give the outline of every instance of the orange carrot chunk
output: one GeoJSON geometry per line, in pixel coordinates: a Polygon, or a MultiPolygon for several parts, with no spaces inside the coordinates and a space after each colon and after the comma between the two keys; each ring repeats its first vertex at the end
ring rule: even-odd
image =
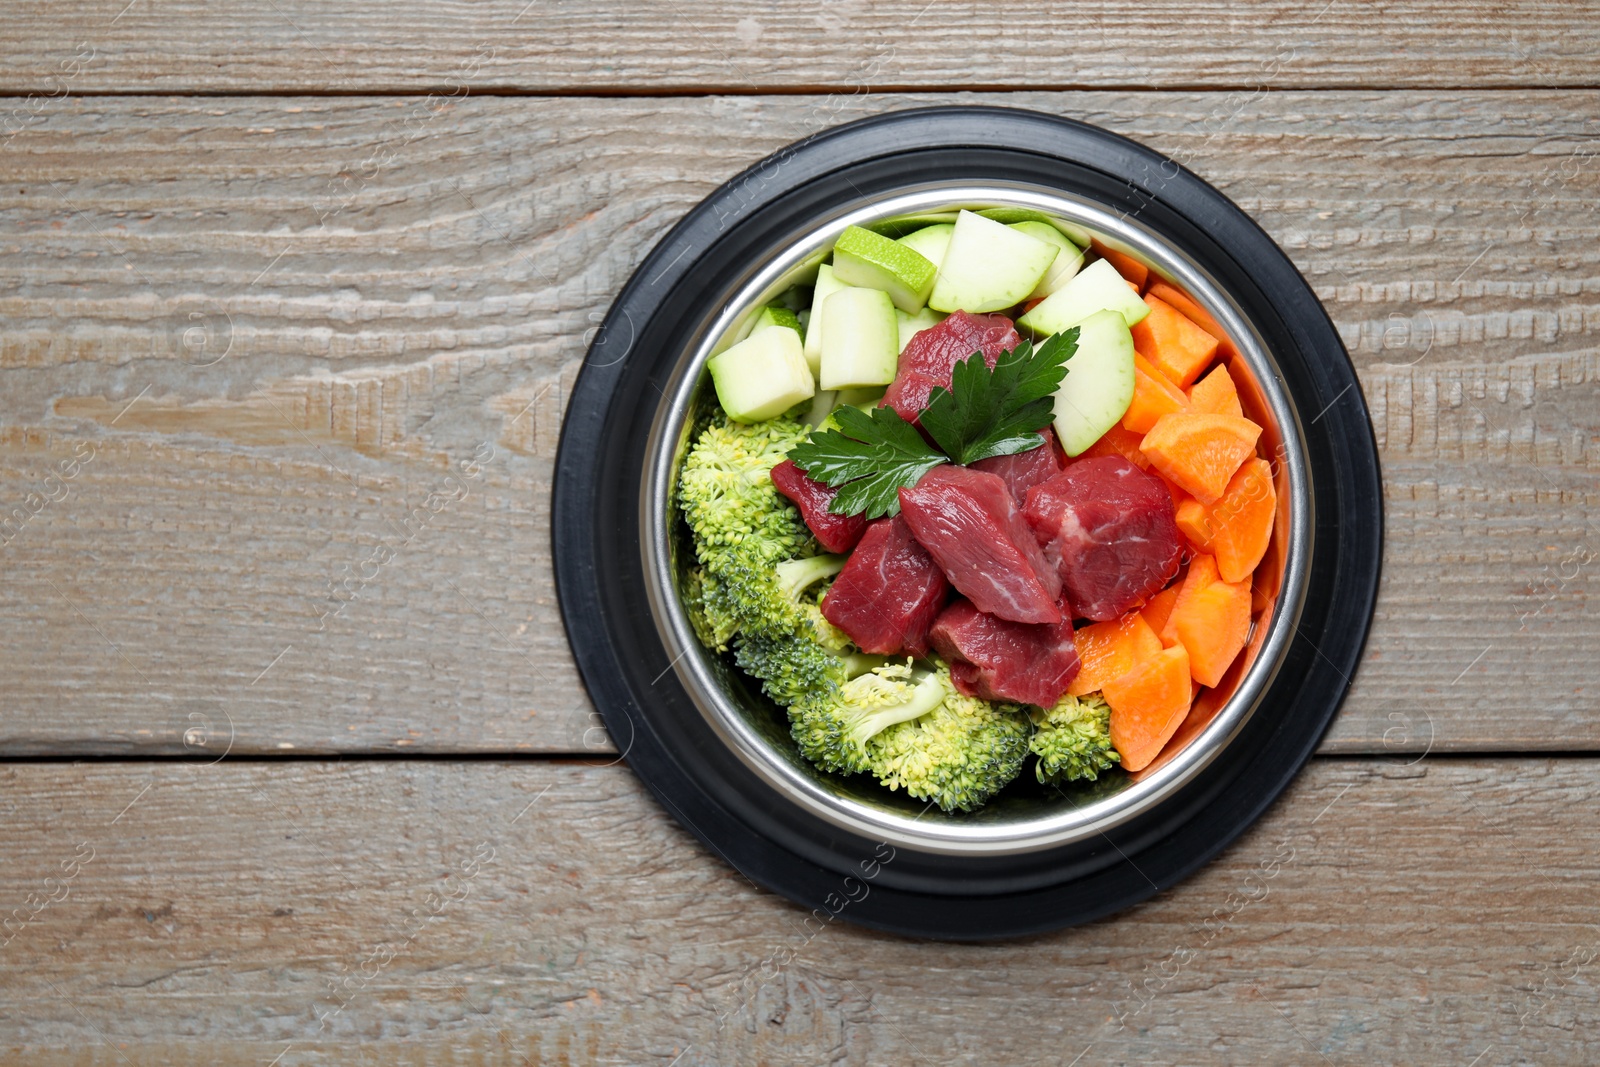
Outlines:
{"type": "Polygon", "coordinates": [[[1176,505],[1175,514],[1176,525],[1196,551],[1202,553],[1212,553],[1213,530],[1208,509],[1197,500],[1186,495],[1184,499],[1176,505]]]}
{"type": "Polygon", "coordinates": [[[1148,295],[1143,299],[1150,310],[1146,317],[1130,329],[1136,351],[1165,373],[1169,380],[1181,388],[1188,388],[1210,364],[1218,348],[1218,339],[1200,327],[1166,301],[1148,295]]]}
{"type": "Polygon", "coordinates": [[[1113,425],[1092,445],[1081,454],[1078,459],[1112,456],[1119,456],[1128,460],[1143,470],[1149,469],[1149,461],[1140,450],[1143,435],[1129,430],[1119,423],[1113,425]]]}
{"type": "Polygon", "coordinates": [[[1161,651],[1122,677],[1106,684],[1101,691],[1111,709],[1110,724],[1111,739],[1122,759],[1122,766],[1129,771],[1137,771],[1149,765],[1182,723],[1190,708],[1192,696],[1189,656],[1182,644],[1161,651]]]}
{"type": "Polygon", "coordinates": [[[1122,420],[1123,429],[1142,434],[1151,429],[1162,416],[1185,411],[1188,403],[1187,396],[1156,367],[1136,352],[1134,357],[1135,369],[1135,394],[1122,420]]]}
{"type": "Polygon", "coordinates": [[[1140,448],[1157,470],[1206,505],[1216,503],[1240,465],[1253,454],[1262,428],[1247,419],[1233,416],[1176,412],[1162,415],[1146,433],[1140,448]]]}
{"type": "Polygon", "coordinates": [[[1244,646],[1250,629],[1251,592],[1248,582],[1231,583],[1219,580],[1207,585],[1175,606],[1170,620],[1180,643],[1187,650],[1192,678],[1203,686],[1216,686],[1244,646]]]}
{"type": "Polygon", "coordinates": [[[1214,337],[1221,339],[1225,337],[1225,333],[1212,317],[1189,296],[1167,283],[1157,279],[1148,286],[1148,293],[1169,304],[1214,337]]]}
{"type": "Polygon", "coordinates": [[[1180,607],[1197,596],[1199,591],[1220,580],[1214,557],[1200,554],[1193,559],[1182,582],[1177,587],[1178,593],[1172,610],[1159,632],[1159,639],[1164,646],[1169,647],[1179,642],[1176,630],[1176,615],[1180,607]]]}
{"type": "Polygon", "coordinates": [[[1127,673],[1144,660],[1161,651],[1163,646],[1153,630],[1138,611],[1132,611],[1119,619],[1093,624],[1076,631],[1073,637],[1083,666],[1067,690],[1070,695],[1082,696],[1100,689],[1107,683],[1127,673]]]}
{"type": "Polygon", "coordinates": [[[1225,365],[1219,365],[1188,389],[1189,411],[1196,414],[1219,414],[1244,417],[1235,384],[1225,365]]]}
{"type": "Polygon", "coordinates": [[[1107,260],[1122,277],[1133,285],[1136,291],[1142,291],[1149,274],[1148,268],[1130,256],[1108,248],[1097,241],[1092,241],[1092,250],[1102,258],[1107,260]]]}
{"type": "MultiPolygon", "coordinates": [[[[1219,573],[1224,582],[1244,582],[1264,556],[1270,542],[1276,510],[1276,495],[1270,462],[1257,457],[1246,461],[1233,476],[1220,499],[1208,509],[1209,528],[1212,532],[1212,544],[1219,573]]],[[[1181,531],[1184,527],[1180,508],[1178,523],[1181,531]]]]}
{"type": "MultiPolygon", "coordinates": [[[[1154,596],[1141,610],[1141,614],[1154,632],[1159,635],[1164,629],[1173,609],[1181,587],[1175,583],[1154,596]]],[[[1171,647],[1163,641],[1164,647],[1171,647]]],[[[1175,637],[1173,643],[1177,643],[1175,637]]]]}

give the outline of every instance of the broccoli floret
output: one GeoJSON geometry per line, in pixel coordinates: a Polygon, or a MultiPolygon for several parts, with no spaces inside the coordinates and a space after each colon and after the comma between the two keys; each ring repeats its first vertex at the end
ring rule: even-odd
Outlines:
{"type": "Polygon", "coordinates": [[[850,646],[848,638],[821,615],[819,595],[810,588],[837,573],[845,563],[842,556],[818,556],[782,563],[761,572],[741,567],[725,580],[740,626],[734,655],[740,667],[763,682],[763,689],[778,703],[789,706],[814,694],[831,692],[849,677],[840,663],[850,646]]]}
{"type": "MultiPolygon", "coordinates": [[[[909,662],[902,664],[886,664],[847,680],[831,690],[819,690],[790,708],[791,732],[805,757],[827,770],[846,772],[865,771],[870,765],[867,743],[876,734],[896,724],[925,715],[942,703],[948,693],[937,673],[914,673],[909,662]]],[[[848,672],[853,663],[846,662],[842,668],[848,672]]]]}
{"type": "Polygon", "coordinates": [[[1083,697],[1064,695],[1051,709],[1035,708],[1029,712],[1035,728],[1029,747],[1037,757],[1036,776],[1042,784],[1055,784],[1077,780],[1095,780],[1101,772],[1115,766],[1121,758],[1113,747],[1109,731],[1110,708],[1097,692],[1083,697]]]}
{"type": "Polygon", "coordinates": [[[769,473],[810,432],[802,424],[781,418],[753,424],[732,423],[719,415],[700,434],[686,456],[679,476],[678,501],[693,535],[702,564],[714,566],[707,557],[734,554],[752,566],[814,555],[817,546],[797,509],[775,489],[769,473]]]}
{"type": "Polygon", "coordinates": [[[693,567],[687,571],[681,593],[687,615],[693,631],[704,646],[719,652],[725,652],[738,628],[738,621],[722,593],[721,583],[702,567],[693,567]]]}
{"type": "Polygon", "coordinates": [[[904,788],[912,797],[932,801],[945,811],[970,811],[980,806],[1017,776],[1029,752],[1030,721],[1018,705],[985,701],[959,693],[951,683],[948,668],[940,663],[934,675],[945,695],[933,710],[918,718],[891,725],[867,740],[868,768],[889,790],[904,788]]]}
{"type": "Polygon", "coordinates": [[[769,696],[787,707],[815,693],[830,693],[850,677],[842,656],[850,647],[849,639],[822,616],[819,603],[827,581],[843,567],[844,557],[816,554],[816,544],[795,507],[774,488],[769,472],[808,431],[801,425],[781,419],[746,426],[714,418],[689,450],[679,482],[679,502],[693,535],[700,574],[691,576],[684,593],[691,601],[691,621],[703,643],[720,652],[732,646],[738,666],[761,681],[769,696]]]}

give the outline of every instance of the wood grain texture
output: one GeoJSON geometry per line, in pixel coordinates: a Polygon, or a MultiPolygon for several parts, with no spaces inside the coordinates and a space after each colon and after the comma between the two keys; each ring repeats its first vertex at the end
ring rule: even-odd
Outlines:
{"type": "Polygon", "coordinates": [[[665,99],[60,98],[0,151],[0,513],[14,517],[1,552],[0,651],[9,670],[0,752],[83,752],[286,751],[604,751],[565,649],[550,578],[546,499],[562,407],[591,327],[664,229],[718,183],[780,145],[844,118],[939,101],[981,101],[1039,108],[1106,125],[1165,150],[1235,197],[1289,252],[1329,308],[1357,363],[1383,452],[1389,531],[1382,592],[1368,655],[1328,743],[1330,750],[1571,749],[1600,745],[1592,662],[1597,445],[1600,262],[1597,93],[1099,93],[665,99]]]}
{"type": "Polygon", "coordinates": [[[1194,878],[1115,918],[1049,936],[995,945],[938,945],[867,932],[838,919],[825,923],[751,884],[694,841],[649,800],[628,770],[546,762],[25,766],[1,768],[0,915],[13,915],[0,954],[0,1047],[10,1062],[146,1065],[379,1063],[432,1064],[698,1064],[1067,1063],[1189,1063],[1581,1063],[1590,1060],[1600,845],[1591,811],[1600,771],[1590,759],[1318,760],[1259,825],[1194,878]]]}
{"type": "Polygon", "coordinates": [[[1148,10],[1104,0],[1063,7],[1040,3],[998,9],[957,0],[905,0],[827,5],[645,2],[595,5],[569,0],[498,0],[490,4],[277,1],[263,6],[80,0],[54,5],[34,0],[10,6],[0,60],[4,88],[12,92],[376,91],[479,89],[587,92],[754,92],[810,87],[848,92],[902,88],[1256,87],[1297,88],[1593,86],[1600,25],[1593,2],[1559,4],[1544,0],[1460,4],[1437,0],[1335,0],[1310,4],[1200,0],[1148,10]]]}

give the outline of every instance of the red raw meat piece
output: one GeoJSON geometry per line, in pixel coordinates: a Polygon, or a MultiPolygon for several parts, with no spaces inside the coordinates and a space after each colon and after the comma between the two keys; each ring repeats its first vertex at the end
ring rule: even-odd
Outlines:
{"type": "Polygon", "coordinates": [[[950,388],[954,366],[970,357],[975,351],[982,351],[988,366],[993,367],[1001,352],[1014,348],[1021,341],[1010,320],[1001,315],[976,315],[957,310],[935,326],[917,333],[900,355],[896,377],[887,390],[880,406],[890,406],[907,421],[915,423],[936,387],[950,388]]]}
{"type": "Polygon", "coordinates": [[[820,606],[825,618],[840,629],[864,652],[889,656],[905,651],[920,657],[928,653],[927,632],[948,597],[949,585],[943,573],[913,536],[907,524],[899,516],[872,521],[820,606]]]}
{"type": "Polygon", "coordinates": [[[1045,549],[1045,556],[1056,564],[1068,599],[1083,616],[1095,621],[1115,620],[1162,589],[1178,570],[1183,541],[1175,523],[1172,498],[1161,480],[1121,457],[1099,457],[1080,461],[1030,491],[1023,513],[1045,549]]]}
{"type": "Polygon", "coordinates": [[[1013,622],[1056,623],[1062,618],[1056,603],[1061,591],[1057,570],[1048,563],[1013,500],[1007,485],[999,476],[959,466],[943,465],[925,474],[914,488],[900,488],[901,516],[956,589],[982,610],[1013,622]]]}
{"type": "Polygon", "coordinates": [[[990,458],[970,464],[973,469],[998,475],[1006,482],[1019,509],[1025,506],[1027,491],[1060,472],[1063,465],[1057,453],[1055,437],[1051,429],[1047,427],[1041,431],[1045,441],[1045,445],[1015,455],[990,458]]]}
{"type": "Polygon", "coordinates": [[[863,515],[838,515],[827,510],[838,491],[810,478],[789,459],[772,468],[771,477],[775,487],[799,509],[804,520],[821,546],[830,553],[844,553],[850,551],[860,540],[866,529],[867,521],[863,515]]]}
{"type": "Polygon", "coordinates": [[[961,692],[987,700],[1012,701],[1049,707],[1059,700],[1078,673],[1082,664],[1075,648],[1070,608],[1062,612],[1063,621],[1055,624],[1032,625],[1009,622],[979,611],[969,602],[958,598],[942,611],[929,633],[933,646],[951,665],[952,681],[961,692]]]}

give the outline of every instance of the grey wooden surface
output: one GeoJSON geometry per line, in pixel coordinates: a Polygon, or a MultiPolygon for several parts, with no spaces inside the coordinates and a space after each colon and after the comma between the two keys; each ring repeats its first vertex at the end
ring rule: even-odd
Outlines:
{"type": "Polygon", "coordinates": [[[952,0],[891,0],[881,3],[688,3],[677,0],[587,4],[572,0],[494,0],[486,3],[348,2],[335,5],[292,0],[226,7],[197,1],[24,0],[7,8],[8,31],[0,45],[0,85],[36,92],[64,81],[80,92],[370,92],[471,88],[528,92],[618,93],[807,91],[851,93],[902,88],[1324,88],[1593,87],[1600,28],[1593,0],[1453,4],[1447,0],[1329,0],[1240,4],[1200,0],[1149,8],[1105,0],[1070,5],[1033,3],[998,8],[952,0]]]}
{"type": "Polygon", "coordinates": [[[0,1048],[27,1049],[26,1063],[210,1064],[415,1063],[436,1064],[796,1064],[1081,1063],[1583,1063],[1590,1057],[1596,1016],[1594,882],[1600,875],[1600,834],[1591,815],[1598,771],[1593,760],[1451,758],[1319,758],[1250,834],[1177,890],[1091,926],[1008,944],[936,946],[813,919],[719,863],[662,811],[625,770],[554,761],[33,765],[4,770],[1,833],[0,895],[55,894],[0,950],[0,1048]]]}
{"type": "Polygon", "coordinates": [[[1000,22],[973,5],[687,6],[170,4],[12,5],[0,40],[0,486],[0,594],[0,1061],[53,1064],[1062,1063],[1586,1063],[1595,1017],[1596,610],[1600,165],[1595,6],[1386,4],[1021,8],[1000,22]],[[1305,273],[1352,351],[1382,453],[1389,538],[1373,640],[1321,755],[1259,825],[1194,878],[1123,915],[1059,934],[989,947],[914,943],[806,915],[750,884],[674,825],[615,758],[577,682],[556,615],[546,530],[550,473],[564,402],[590,330],[651,244],[702,195],[767,152],[832,123],[894,108],[955,101],[1023,105],[1106,125],[1172,154],[1249,209],[1305,273]]]}

